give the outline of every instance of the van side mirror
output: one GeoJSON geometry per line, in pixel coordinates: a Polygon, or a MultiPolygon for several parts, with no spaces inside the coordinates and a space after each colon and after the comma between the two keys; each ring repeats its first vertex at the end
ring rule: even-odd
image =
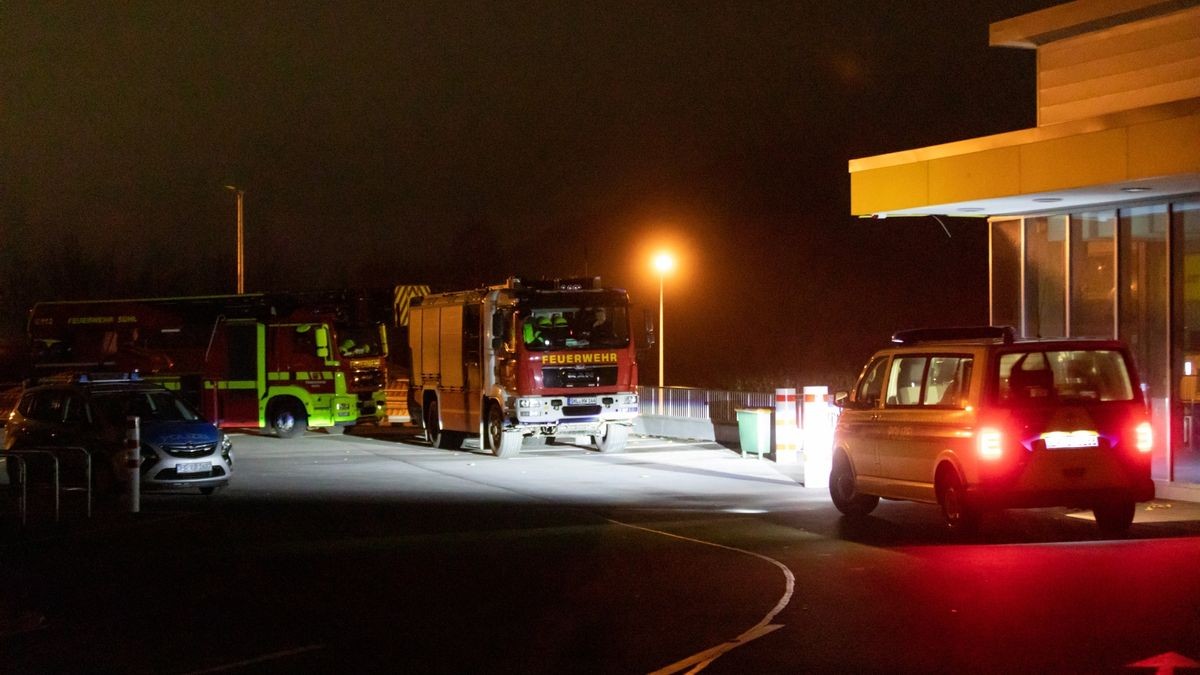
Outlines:
{"type": "Polygon", "coordinates": [[[834,396],[834,405],[842,409],[848,407],[850,403],[849,398],[849,392],[845,391],[837,391],[834,396]]]}

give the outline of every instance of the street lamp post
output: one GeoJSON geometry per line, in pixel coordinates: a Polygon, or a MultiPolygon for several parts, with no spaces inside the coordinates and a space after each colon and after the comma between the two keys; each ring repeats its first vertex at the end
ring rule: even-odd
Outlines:
{"type": "Polygon", "coordinates": [[[665,386],[664,369],[664,346],[665,342],[664,319],[664,298],[665,276],[674,267],[674,260],[668,252],[661,252],[654,258],[654,267],[659,273],[660,286],[659,303],[658,337],[659,347],[659,388],[661,389],[665,386]]]}
{"type": "Polygon", "coordinates": [[[225,188],[235,192],[237,197],[237,254],[236,258],[237,268],[237,294],[244,294],[244,273],[243,236],[244,228],[243,213],[244,191],[232,185],[226,185],[225,188]]]}

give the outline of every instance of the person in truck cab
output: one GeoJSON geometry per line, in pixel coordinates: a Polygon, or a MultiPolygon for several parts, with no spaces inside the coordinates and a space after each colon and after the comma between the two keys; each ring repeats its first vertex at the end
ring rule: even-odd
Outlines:
{"type": "Polygon", "coordinates": [[[369,345],[359,345],[351,338],[347,338],[341,342],[339,349],[341,355],[346,357],[363,355],[369,352],[369,345]]]}
{"type": "Polygon", "coordinates": [[[533,317],[527,317],[524,323],[523,334],[524,341],[527,347],[532,347],[538,349],[544,349],[549,343],[549,335],[552,328],[550,317],[543,316],[533,317]]]}
{"type": "Polygon", "coordinates": [[[612,324],[608,319],[605,307],[598,307],[593,311],[591,323],[588,329],[588,335],[593,342],[611,339],[614,337],[614,333],[612,324]]]}

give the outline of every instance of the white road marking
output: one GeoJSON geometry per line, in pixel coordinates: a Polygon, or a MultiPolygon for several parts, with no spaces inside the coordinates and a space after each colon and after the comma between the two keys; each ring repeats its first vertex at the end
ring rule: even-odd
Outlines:
{"type": "Polygon", "coordinates": [[[324,648],[326,645],[316,644],[272,653],[253,658],[196,671],[192,671],[187,675],[200,675],[206,673],[224,672],[268,661],[295,655],[324,648]]]}
{"type": "Polygon", "coordinates": [[[768,562],[780,569],[785,578],[785,591],[774,607],[756,624],[733,639],[707,649],[655,671],[650,675],[672,675],[690,667],[689,673],[696,673],[704,669],[722,654],[780,628],[783,624],[771,624],[772,620],[787,606],[794,592],[795,580],[794,575],[788,567],[779,561],[759,553],[717,543],[693,538],[606,518],[610,522],[622,526],[681,540],[736,552],[755,557],[768,562]]]}

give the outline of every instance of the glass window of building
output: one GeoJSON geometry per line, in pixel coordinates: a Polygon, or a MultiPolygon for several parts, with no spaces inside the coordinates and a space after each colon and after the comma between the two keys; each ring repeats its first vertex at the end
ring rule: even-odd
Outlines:
{"type": "Polygon", "coordinates": [[[1065,257],[1068,216],[1064,215],[1025,218],[1025,264],[1024,309],[1025,314],[1024,333],[1025,337],[1066,337],[1066,264],[1065,257]]]}
{"type": "Polygon", "coordinates": [[[1017,219],[996,221],[991,224],[991,324],[996,325],[1009,325],[1020,328],[1021,249],[1020,244],[1022,220],[1017,219]]]}
{"type": "Polygon", "coordinates": [[[1173,247],[1175,251],[1176,355],[1172,382],[1179,387],[1174,395],[1178,403],[1176,411],[1178,418],[1172,426],[1178,442],[1173,443],[1174,478],[1178,481],[1200,484],[1200,201],[1173,204],[1174,233],[1178,238],[1173,247]]]}
{"type": "Polygon", "coordinates": [[[1166,205],[1151,205],[1120,210],[1118,239],[1119,307],[1119,338],[1128,344],[1134,356],[1151,408],[1156,440],[1152,468],[1154,478],[1165,479],[1169,477],[1167,462],[1169,374],[1168,316],[1169,312],[1168,255],[1168,210],[1166,205]]]}
{"type": "Polygon", "coordinates": [[[1070,335],[1074,337],[1112,338],[1115,334],[1116,272],[1116,213],[1112,211],[1072,214],[1070,218],[1070,335]]]}

